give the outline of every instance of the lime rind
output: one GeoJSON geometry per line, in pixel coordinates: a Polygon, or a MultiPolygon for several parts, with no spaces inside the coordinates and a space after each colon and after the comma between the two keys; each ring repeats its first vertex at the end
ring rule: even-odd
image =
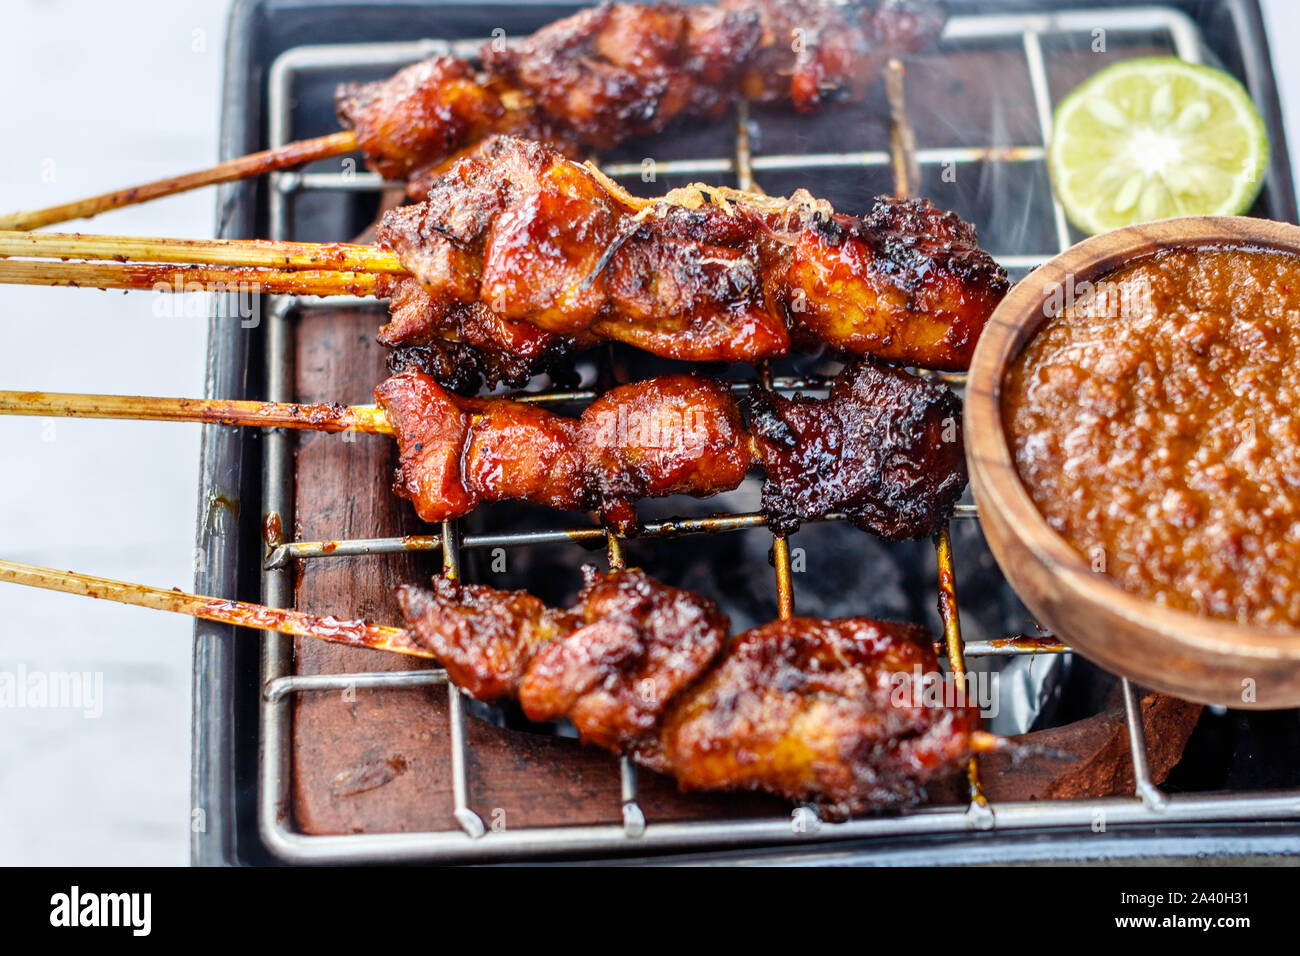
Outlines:
{"type": "Polygon", "coordinates": [[[1054,190],[1072,224],[1090,235],[1137,222],[1187,215],[1239,215],[1249,210],[1261,188],[1270,153],[1266,127],[1244,86],[1224,72],[1168,56],[1124,60],[1098,72],[1065,97],[1056,108],[1047,160],[1054,190]]]}

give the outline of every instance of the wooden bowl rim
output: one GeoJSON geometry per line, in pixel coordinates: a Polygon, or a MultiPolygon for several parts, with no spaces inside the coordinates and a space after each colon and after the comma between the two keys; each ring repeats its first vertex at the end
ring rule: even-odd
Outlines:
{"type": "MultiPolygon", "coordinates": [[[[965,429],[968,465],[983,519],[984,508],[996,509],[1009,528],[1070,597],[1089,606],[1101,607],[1170,643],[1169,650],[1270,660],[1300,660],[1300,632],[1255,628],[1160,605],[1126,591],[1110,577],[1092,571],[1086,560],[1048,523],[1029,496],[1014,465],[1002,424],[1001,405],[1004,372],[1046,321],[1042,308],[1055,283],[1094,281],[1124,265],[1175,248],[1219,246],[1287,252],[1300,256],[1300,226],[1256,218],[1203,216],[1170,219],[1122,228],[1083,240],[1036,268],[1014,286],[993,313],[978,343],[968,375],[965,404],[965,429]]],[[[1073,644],[1086,655],[1087,641],[1073,644]]]]}

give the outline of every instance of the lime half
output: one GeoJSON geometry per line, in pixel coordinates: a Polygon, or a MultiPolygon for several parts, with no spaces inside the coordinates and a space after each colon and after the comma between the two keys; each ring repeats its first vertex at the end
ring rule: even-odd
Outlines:
{"type": "Polygon", "coordinates": [[[1153,57],[1122,61],[1094,74],[1062,100],[1055,111],[1048,160],[1054,190],[1071,222],[1086,233],[1096,233],[1140,222],[1187,215],[1238,215],[1248,211],[1261,187],[1270,147],[1265,125],[1243,85],[1224,72],[1171,57],[1153,57]]]}

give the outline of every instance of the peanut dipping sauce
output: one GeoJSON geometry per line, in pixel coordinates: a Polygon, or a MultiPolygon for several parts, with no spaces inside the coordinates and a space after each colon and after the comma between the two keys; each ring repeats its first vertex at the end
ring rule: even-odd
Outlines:
{"type": "Polygon", "coordinates": [[[1121,268],[1079,295],[1044,325],[1003,377],[1002,415],[1013,459],[1026,489],[1045,519],[1093,566],[1127,590],[1161,605],[1261,627],[1300,630],[1300,259],[1287,253],[1204,247],[1166,251],[1121,268]]]}

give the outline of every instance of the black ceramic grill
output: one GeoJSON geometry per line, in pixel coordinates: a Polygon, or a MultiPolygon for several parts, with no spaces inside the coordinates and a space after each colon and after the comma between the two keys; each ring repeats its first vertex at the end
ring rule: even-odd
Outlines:
{"type": "MultiPolygon", "coordinates": [[[[989,801],[972,766],[968,800],[885,816],[824,824],[806,807],[787,815],[649,820],[639,804],[636,771],[623,761],[616,818],[607,823],[495,829],[476,808],[467,767],[473,761],[467,721],[503,719],[465,701],[438,670],[297,674],[286,638],[243,635],[201,621],[196,630],[194,789],[205,824],[193,841],[196,862],[477,861],[585,856],[646,857],[691,852],[771,859],[835,858],[963,861],[1201,854],[1211,838],[1224,854],[1296,852],[1300,845],[1300,775],[1294,751],[1295,715],[1206,714],[1165,788],[1150,779],[1137,690],[1120,681],[1134,780],[1133,793],[1086,800],[989,801]],[[430,745],[448,748],[453,828],[428,832],[304,833],[292,811],[292,702],[300,695],[363,688],[377,690],[430,686],[449,695],[446,737],[430,745]],[[1245,774],[1242,764],[1287,754],[1271,774],[1245,774]]],[[[632,191],[651,194],[698,180],[783,194],[804,186],[845,212],[863,211],[876,193],[920,193],[977,224],[982,244],[1017,278],[1076,239],[1052,195],[1043,163],[1053,103],[1077,81],[1113,58],[1157,52],[1220,63],[1244,77],[1271,127],[1274,155],[1257,213],[1294,220],[1294,199],[1267,53],[1255,4],[1226,2],[1135,7],[957,4],[937,50],[891,69],[867,102],[804,119],[740,107],[727,121],[668,133],[593,159],[632,191]],[[975,75],[993,63],[998,75],[975,75]]],[[[1015,638],[1026,616],[993,568],[968,504],[928,548],[884,546],[851,529],[811,527],[788,540],[768,535],[752,484],[705,504],[670,499],[628,543],[594,527],[493,509],[422,535],[261,542],[262,517],[293,515],[294,435],[209,428],[204,438],[198,591],[289,605],[299,565],[396,552],[430,552],[466,577],[469,554],[506,554],[521,587],[552,589],[555,564],[528,558],[539,546],[567,547],[564,568],[592,558],[594,545],[614,567],[627,560],[668,576],[693,562],[707,564],[711,590],[739,626],[794,612],[924,617],[942,634],[949,669],[997,668],[1011,657],[1053,658],[1056,697],[1072,700],[1071,685],[1104,680],[1043,635],[1015,638]],[[714,540],[744,535],[746,545],[721,551],[714,540]],[[842,570],[805,574],[817,556],[842,570]]],[[[552,4],[300,4],[269,1],[237,3],[231,23],[223,118],[222,155],[235,155],[332,130],[332,88],[341,81],[376,78],[436,52],[471,58],[495,29],[519,36],[574,9],[552,4]]],[[[385,184],[378,176],[336,162],[227,188],[221,196],[221,235],[316,240],[350,239],[372,220],[385,184]]],[[[208,394],[295,401],[291,363],[295,337],[310,334],[312,309],[354,307],[382,316],[374,303],[275,297],[266,303],[262,325],[250,331],[217,315],[211,323],[208,394]]],[[[824,363],[817,356],[756,370],[727,370],[739,388],[759,375],[777,389],[815,391],[826,384],[824,363]]],[[[600,381],[657,370],[640,358],[603,353],[585,371],[600,381]]],[[[534,393],[533,400],[573,405],[597,394],[587,387],[534,393]]],[[[1072,716],[1060,699],[1040,707],[1036,729],[1072,716]]],[[[941,377],[960,392],[962,376],[941,377]]]]}

